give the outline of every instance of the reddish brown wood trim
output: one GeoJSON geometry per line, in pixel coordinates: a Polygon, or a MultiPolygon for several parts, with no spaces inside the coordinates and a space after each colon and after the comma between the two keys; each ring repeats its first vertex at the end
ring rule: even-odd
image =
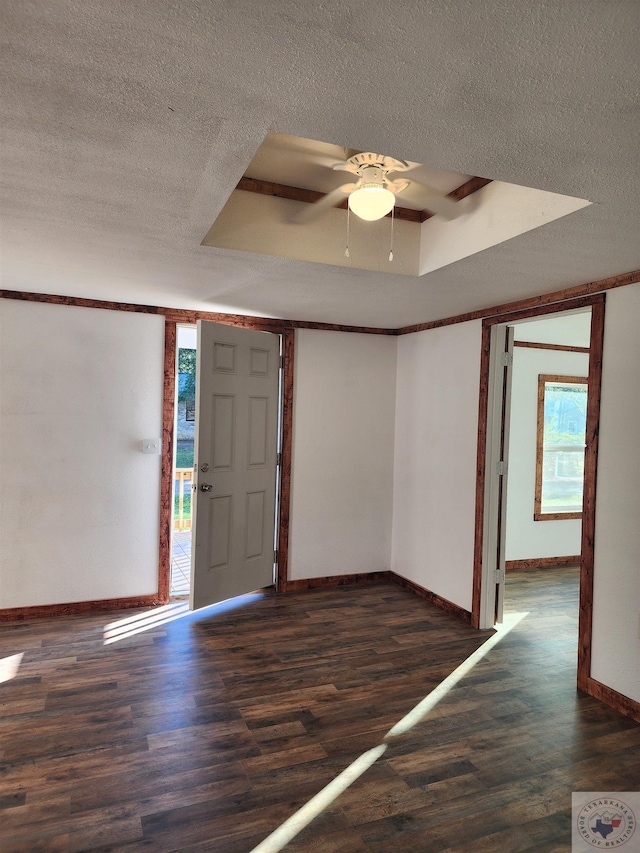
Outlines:
{"type": "MultiPolygon", "coordinates": [[[[238,190],[308,203],[314,203],[325,196],[326,193],[309,189],[302,188],[264,180],[247,177],[243,176],[235,187],[238,190]]],[[[346,206],[344,202],[342,205],[336,205],[337,207],[346,206]]]]}
{"type": "Polygon", "coordinates": [[[283,369],[281,446],[281,458],[279,501],[278,554],[276,585],[277,592],[283,592],[287,589],[288,579],[289,525],[290,519],[293,418],[295,330],[288,330],[283,333],[283,344],[282,349],[284,362],[283,369]]]}
{"type": "Polygon", "coordinates": [[[635,271],[548,294],[420,324],[399,328],[358,327],[309,321],[282,320],[212,312],[205,312],[86,299],[75,297],[7,290],[0,289],[0,297],[27,301],[42,302],[158,314],[180,323],[195,323],[198,318],[229,325],[238,325],[280,333],[286,329],[303,328],[372,334],[401,335],[460,323],[478,319],[493,318],[498,322],[564,310],[594,303],[586,297],[581,303],[578,299],[617,287],[626,286],[640,281],[640,270],[635,271]],[[572,300],[570,305],[558,304],[572,300]]]}
{"type": "Polygon", "coordinates": [[[499,323],[510,323],[521,320],[584,308],[590,308],[595,304],[603,302],[605,297],[603,293],[598,293],[561,301],[557,301],[550,304],[516,310],[510,312],[505,314],[498,314],[485,318],[483,322],[493,325],[499,323]]]}
{"type": "Polygon", "coordinates": [[[584,377],[572,375],[542,374],[539,374],[539,379],[543,382],[551,382],[573,384],[587,384],[588,380],[588,377],[584,377]]]}
{"type": "Polygon", "coordinates": [[[561,351],[585,353],[589,354],[589,347],[568,346],[556,344],[520,341],[514,341],[514,346],[517,347],[541,349],[546,350],[561,351]]]}
{"type": "Polygon", "coordinates": [[[288,329],[303,328],[309,329],[395,336],[398,330],[390,328],[366,327],[308,321],[302,321],[213,312],[114,302],[41,293],[32,293],[0,289],[0,298],[64,305],[160,315],[175,323],[194,324],[199,320],[272,332],[280,333],[288,329]]]}
{"type": "Polygon", "coordinates": [[[199,320],[221,324],[248,328],[276,333],[280,333],[298,328],[307,329],[395,336],[397,330],[371,327],[364,327],[306,321],[299,321],[282,319],[264,318],[240,315],[182,309],[161,309],[167,318],[179,323],[194,324],[199,320]]]}
{"type": "Polygon", "coordinates": [[[570,512],[547,513],[535,512],[533,514],[533,520],[537,522],[540,521],[556,521],[561,520],[582,519],[582,512],[570,512]]]}
{"type": "Polygon", "coordinates": [[[227,314],[219,312],[210,312],[186,309],[174,309],[161,309],[166,319],[176,323],[195,325],[198,320],[220,324],[276,333],[280,333],[287,325],[287,321],[233,314],[227,314]]]}
{"type": "Polygon", "coordinates": [[[485,479],[488,406],[488,396],[490,369],[490,356],[491,328],[489,324],[483,324],[481,351],[478,422],[478,439],[476,469],[475,521],[474,542],[474,564],[472,594],[472,614],[471,623],[473,627],[479,628],[481,604],[484,519],[485,479]]]}
{"type": "Polygon", "coordinates": [[[283,321],[286,328],[320,330],[367,334],[397,336],[397,329],[389,328],[363,327],[315,322],[299,321],[283,321]]]}
{"type": "Polygon", "coordinates": [[[0,622],[13,621],[13,620],[22,621],[35,618],[42,618],[96,612],[126,609],[151,607],[166,604],[156,595],[88,601],[46,605],[40,605],[23,607],[7,608],[0,610],[0,622]]]}
{"type": "Polygon", "coordinates": [[[480,319],[494,318],[496,322],[519,319],[545,313],[552,313],[561,310],[569,310],[569,306],[557,304],[575,300],[570,307],[581,307],[578,303],[581,297],[585,297],[582,305],[594,304],[587,297],[610,289],[629,285],[640,281],[640,269],[632,272],[542,295],[450,317],[397,329],[396,334],[402,335],[480,319]],[[502,315],[511,315],[506,318],[502,315]]]}
{"type": "Polygon", "coordinates": [[[296,592],[306,590],[331,587],[335,587],[354,584],[371,584],[391,581],[391,572],[387,571],[377,571],[379,572],[359,573],[295,580],[291,580],[286,582],[285,592],[296,592]]]}
{"type": "Polygon", "coordinates": [[[158,597],[165,602],[169,600],[171,561],[171,543],[173,512],[173,466],[175,407],[175,386],[177,327],[175,322],[166,319],[165,327],[162,429],[162,449],[160,515],[159,563],[158,576],[158,597]]]}
{"type": "Polygon", "coordinates": [[[394,572],[390,572],[391,580],[403,588],[413,593],[419,597],[430,602],[446,612],[460,619],[468,624],[472,624],[472,614],[468,611],[431,591],[426,589],[414,582],[399,575],[394,572]]]}
{"type": "Polygon", "coordinates": [[[581,555],[573,555],[571,556],[548,557],[542,558],[532,558],[506,561],[505,566],[506,570],[520,570],[556,568],[574,566],[579,566],[581,559],[581,555]]]}
{"type": "MultiPolygon", "coordinates": [[[[524,309],[507,314],[488,317],[483,320],[480,373],[478,441],[476,491],[476,512],[472,606],[472,627],[479,627],[482,584],[482,563],[483,541],[486,443],[487,437],[487,415],[490,362],[490,330],[492,325],[569,310],[579,307],[592,306],[590,354],[590,366],[594,358],[593,346],[599,346],[600,355],[595,355],[601,366],[602,339],[604,324],[604,312],[605,294],[600,293],[556,304],[524,309]]],[[[585,528],[585,504],[583,500],[583,551],[581,559],[581,592],[591,600],[593,580],[593,549],[585,562],[584,544],[585,528]]],[[[597,400],[595,393],[589,393],[587,417],[587,430],[589,430],[589,413],[596,410],[599,416],[600,380],[598,379],[597,400]]],[[[585,494],[588,473],[587,456],[585,452],[585,494]]],[[[591,647],[591,634],[584,637],[591,647]]]]}
{"type": "Polygon", "coordinates": [[[588,676],[585,686],[581,688],[588,694],[610,706],[624,715],[628,716],[640,723],[640,703],[628,697],[592,678],[588,676]]]}
{"type": "Polygon", "coordinates": [[[594,554],[596,511],[596,493],[598,448],[605,310],[604,297],[592,308],[587,407],[582,524],[580,595],[578,636],[578,687],[586,690],[591,668],[592,626],[594,572],[594,554]]]}
{"type": "Polygon", "coordinates": [[[395,336],[397,330],[385,328],[350,326],[346,325],[270,318],[263,318],[241,315],[183,309],[160,309],[166,317],[179,323],[194,324],[199,320],[266,331],[274,333],[282,333],[287,330],[292,330],[296,328],[357,333],[395,336]]]}
{"type": "Polygon", "coordinates": [[[0,289],[0,298],[14,299],[24,301],[39,302],[71,306],[135,312],[140,313],[161,314],[165,310],[156,306],[100,300],[78,297],[41,293],[37,293],[0,289]]]}

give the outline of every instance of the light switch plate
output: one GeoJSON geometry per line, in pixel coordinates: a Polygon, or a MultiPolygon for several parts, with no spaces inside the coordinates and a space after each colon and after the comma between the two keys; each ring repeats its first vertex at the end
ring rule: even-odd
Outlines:
{"type": "Polygon", "coordinates": [[[146,439],[143,439],[141,443],[142,445],[142,453],[146,454],[159,455],[161,451],[161,439],[157,438],[150,438],[146,439]]]}

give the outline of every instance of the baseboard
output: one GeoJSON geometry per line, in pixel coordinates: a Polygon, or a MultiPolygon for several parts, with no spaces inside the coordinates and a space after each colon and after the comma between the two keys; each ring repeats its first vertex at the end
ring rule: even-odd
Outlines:
{"type": "Polygon", "coordinates": [[[393,582],[423,599],[467,623],[471,625],[471,613],[463,608],[405,578],[391,571],[377,571],[379,572],[361,573],[294,580],[286,582],[283,592],[293,592],[355,584],[371,584],[385,582],[393,582]]]}
{"type": "Polygon", "coordinates": [[[566,567],[580,564],[581,560],[581,555],[574,555],[570,556],[534,558],[505,561],[505,567],[507,571],[521,569],[543,569],[557,567],[566,567]]]}
{"type": "Polygon", "coordinates": [[[637,722],[640,722],[640,703],[624,695],[594,679],[592,677],[588,677],[585,684],[578,684],[579,688],[590,695],[621,713],[633,719],[637,722]]]}
{"type": "Polygon", "coordinates": [[[0,609],[0,622],[71,615],[86,613],[158,606],[166,603],[156,594],[147,596],[76,602],[0,609]]]}
{"type": "Polygon", "coordinates": [[[376,572],[347,574],[343,575],[331,576],[286,581],[283,592],[292,592],[355,584],[369,584],[387,582],[391,580],[391,573],[388,571],[380,571],[376,572]]]}
{"type": "Polygon", "coordinates": [[[410,591],[419,597],[424,599],[437,606],[446,612],[471,625],[472,614],[463,608],[405,578],[399,575],[394,572],[390,572],[391,578],[393,582],[410,591]]]}

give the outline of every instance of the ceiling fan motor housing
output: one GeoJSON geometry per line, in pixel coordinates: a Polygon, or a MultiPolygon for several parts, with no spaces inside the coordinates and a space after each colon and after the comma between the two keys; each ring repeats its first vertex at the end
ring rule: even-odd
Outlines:
{"type": "Polygon", "coordinates": [[[372,189],[385,187],[385,174],[382,168],[377,165],[364,167],[361,172],[362,184],[361,183],[362,188],[370,188],[372,189]]]}

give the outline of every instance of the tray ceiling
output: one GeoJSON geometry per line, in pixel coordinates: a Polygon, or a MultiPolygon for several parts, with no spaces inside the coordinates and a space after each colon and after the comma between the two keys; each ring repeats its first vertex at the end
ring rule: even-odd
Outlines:
{"type": "MultiPolygon", "coordinates": [[[[395,4],[391,24],[384,3],[222,2],[149,3],[138,0],[125,4],[62,1],[50,4],[13,3],[2,6],[2,270],[3,288],[308,320],[372,326],[398,326],[450,316],[627,272],[640,267],[640,160],[637,156],[640,16],[637,4],[622,1],[563,4],[534,0],[524,6],[502,2],[395,4]],[[239,249],[200,245],[247,170],[264,168],[255,155],[269,132],[306,139],[330,140],[342,158],[345,150],[385,152],[443,173],[488,177],[498,184],[591,201],[590,205],[499,243],[425,270],[422,248],[418,275],[343,266],[239,249]]],[[[308,176],[322,191],[325,175],[308,176]]],[[[435,233],[427,250],[438,250],[435,233]]],[[[437,217],[422,225],[435,230],[437,217]]]]}

